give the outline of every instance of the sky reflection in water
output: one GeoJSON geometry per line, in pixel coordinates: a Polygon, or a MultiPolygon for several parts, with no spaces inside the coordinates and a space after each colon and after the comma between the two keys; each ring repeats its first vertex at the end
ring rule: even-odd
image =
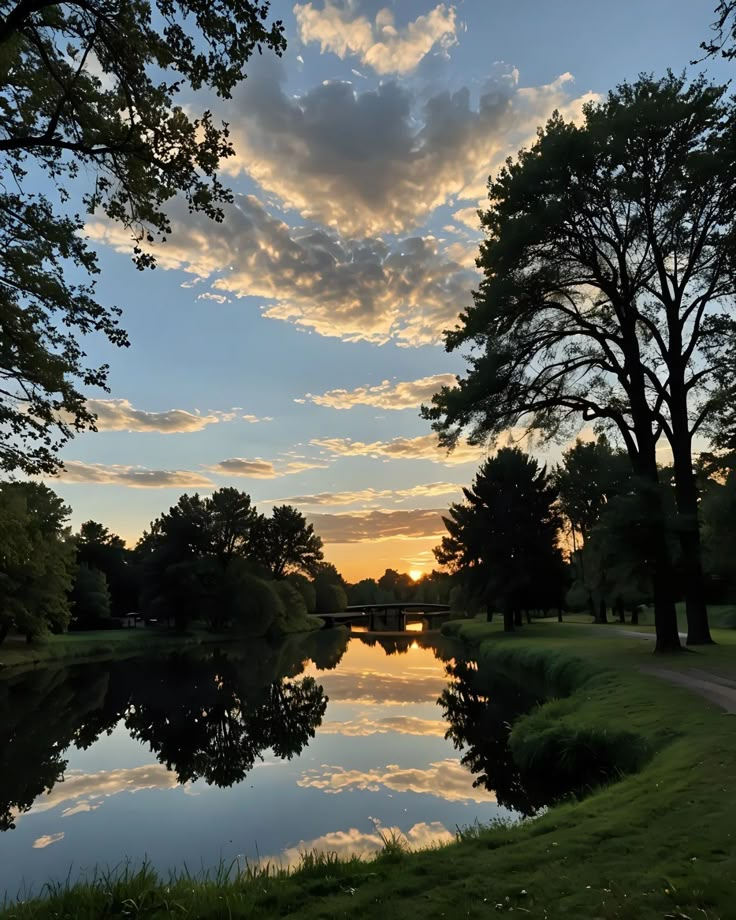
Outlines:
{"type": "MultiPolygon", "coordinates": [[[[352,639],[341,657],[334,640],[312,637],[305,646],[275,653],[273,674],[260,662],[239,661],[234,695],[255,717],[245,730],[251,748],[241,757],[244,736],[237,735],[239,720],[212,717],[217,704],[206,670],[197,673],[203,698],[186,703],[165,662],[154,662],[151,692],[131,705],[121,686],[149,679],[136,661],[94,667],[97,708],[89,706],[68,733],[83,745],[103,731],[84,751],[71,744],[61,757],[68,762],[62,779],[36,798],[28,812],[10,808],[17,827],[0,834],[0,888],[12,895],[52,878],[77,877],[96,865],[111,866],[146,856],[161,870],[187,865],[191,872],[215,865],[221,860],[269,858],[292,864],[305,848],[365,854],[381,847],[381,833],[392,828],[417,847],[452,839],[456,826],[509,814],[486,788],[473,788],[473,778],[444,734],[446,728],[437,699],[447,685],[444,662],[414,641],[375,643],[368,637],[352,639]],[[314,739],[303,728],[304,719],[319,723],[324,703],[319,687],[329,699],[314,739]],[[264,728],[271,706],[277,706],[272,729],[264,728]],[[235,784],[223,789],[209,783],[202,776],[235,784]],[[258,683],[282,677],[265,690],[258,683]],[[208,745],[217,746],[220,754],[211,757],[208,745]]],[[[94,695],[80,669],[73,669],[83,697],[94,695]]],[[[53,782],[53,769],[38,781],[38,790],[53,782]]],[[[30,716],[22,722],[22,731],[37,731],[30,716]]],[[[25,744],[18,729],[9,746],[25,744]]],[[[52,688],[57,697],[72,681],[52,688]]],[[[187,668],[180,665],[174,671],[182,681],[187,668]]]]}

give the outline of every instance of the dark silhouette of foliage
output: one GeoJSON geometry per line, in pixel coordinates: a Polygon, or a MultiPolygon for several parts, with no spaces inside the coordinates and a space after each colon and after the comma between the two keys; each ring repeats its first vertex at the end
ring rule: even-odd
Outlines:
{"type": "Polygon", "coordinates": [[[316,574],[323,559],[322,539],[314,533],[313,525],[307,523],[304,517],[296,508],[286,505],[274,507],[271,518],[260,518],[254,549],[255,556],[263,563],[274,578],[280,579],[291,573],[306,573],[312,575],[316,574]]]}
{"type": "Polygon", "coordinates": [[[66,522],[71,511],[55,493],[42,484],[31,482],[0,482],[0,643],[5,639],[10,629],[14,628],[25,636],[29,642],[50,630],[59,632],[67,625],[70,615],[68,594],[71,587],[74,568],[74,544],[69,538],[66,522]]]}
{"type": "Polygon", "coordinates": [[[707,612],[703,603],[696,493],[691,459],[692,438],[732,400],[736,384],[732,372],[736,325],[727,308],[736,286],[732,260],[736,207],[731,178],[734,170],[733,107],[726,89],[699,78],[689,84],[670,73],[660,80],[645,75],[612,91],[603,103],[586,105],[580,127],[554,115],[531,148],[509,163],[489,185],[490,208],[481,217],[487,234],[478,262],[485,274],[473,303],[445,339],[449,350],[472,344],[469,372],[457,388],[444,388],[425,411],[445,444],[452,446],[466,427],[475,444],[522,423],[548,439],[564,435],[582,420],[613,428],[626,447],[648,508],[658,650],[679,649],[672,585],[672,574],[659,491],[656,449],[660,435],[667,437],[673,450],[690,642],[709,642],[707,612]]]}
{"type": "Polygon", "coordinates": [[[451,504],[449,516],[443,519],[448,532],[435,552],[437,561],[465,579],[484,600],[490,613],[496,604],[504,611],[504,628],[509,631],[521,624],[521,611],[558,605],[559,586],[548,581],[562,572],[560,551],[557,546],[560,521],[554,505],[557,496],[544,467],[517,448],[504,448],[481,466],[470,488],[464,489],[465,502],[451,504]]]}
{"type": "Polygon", "coordinates": [[[114,616],[122,616],[137,609],[140,586],[139,570],[135,564],[132,553],[128,550],[123,540],[103,525],[94,521],[87,521],[82,524],[76,537],[77,553],[77,560],[80,565],[86,565],[103,573],[106,579],[110,594],[111,612],[114,616]]]}
{"type": "Polygon", "coordinates": [[[215,220],[223,220],[222,205],[233,198],[219,179],[220,162],[233,154],[226,125],[217,123],[209,110],[194,118],[175,98],[182,90],[208,87],[225,99],[244,77],[243,68],[253,52],[267,47],[280,55],[285,46],[282,23],[267,24],[269,3],[244,0],[156,0],[87,0],[63,4],[52,0],[1,0],[0,7],[0,161],[5,182],[0,190],[0,322],[4,331],[0,357],[0,469],[38,473],[58,470],[57,450],[79,430],[94,429],[95,418],[86,403],[81,388],[106,385],[107,366],[89,367],[80,339],[97,332],[119,347],[129,343],[117,320],[120,311],[96,301],[93,278],[99,271],[95,254],[88,247],[83,213],[121,224],[129,232],[135,261],[140,269],[156,264],[148,244],[165,239],[171,230],[166,206],[174,196],[181,195],[191,211],[200,211],[215,220]],[[40,173],[48,178],[54,196],[32,189],[40,173]],[[80,204],[70,209],[72,188],[84,175],[80,204]],[[71,264],[89,279],[74,282],[71,264]]]}

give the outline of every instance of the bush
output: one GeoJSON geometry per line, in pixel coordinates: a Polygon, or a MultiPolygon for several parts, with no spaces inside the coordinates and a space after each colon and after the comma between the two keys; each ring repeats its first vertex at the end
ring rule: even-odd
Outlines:
{"type": "Polygon", "coordinates": [[[316,610],[317,614],[324,613],[332,613],[344,611],[347,606],[347,596],[345,590],[340,585],[334,584],[318,578],[315,583],[316,593],[316,610]]]}
{"type": "Polygon", "coordinates": [[[286,582],[294,586],[300,593],[306,605],[306,612],[313,615],[316,611],[317,605],[316,590],[314,586],[305,576],[294,573],[286,577],[286,582]]]}
{"type": "Polygon", "coordinates": [[[245,572],[236,570],[232,574],[230,605],[233,624],[238,631],[248,635],[260,636],[265,634],[285,618],[284,604],[273,582],[269,582],[245,572]]]}

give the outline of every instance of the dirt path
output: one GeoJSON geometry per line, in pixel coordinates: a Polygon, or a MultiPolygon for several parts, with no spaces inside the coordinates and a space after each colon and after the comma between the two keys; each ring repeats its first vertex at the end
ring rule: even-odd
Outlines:
{"type": "MultiPolygon", "coordinates": [[[[695,667],[681,670],[673,670],[653,665],[648,665],[641,668],[644,672],[684,687],[716,704],[729,713],[736,714],[736,681],[695,667]]],[[[598,632],[602,637],[614,632],[621,637],[654,640],[655,634],[614,627],[604,632],[598,632]]],[[[686,633],[678,633],[682,642],[687,638],[686,633]]]]}

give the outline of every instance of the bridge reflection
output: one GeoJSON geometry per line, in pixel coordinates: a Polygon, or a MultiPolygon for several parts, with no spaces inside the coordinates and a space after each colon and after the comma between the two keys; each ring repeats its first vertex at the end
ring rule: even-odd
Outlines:
{"type": "Polygon", "coordinates": [[[395,603],[350,606],[341,612],[329,614],[320,614],[327,627],[343,625],[365,629],[369,632],[400,633],[437,629],[450,618],[451,606],[440,604],[404,603],[395,603]]]}

